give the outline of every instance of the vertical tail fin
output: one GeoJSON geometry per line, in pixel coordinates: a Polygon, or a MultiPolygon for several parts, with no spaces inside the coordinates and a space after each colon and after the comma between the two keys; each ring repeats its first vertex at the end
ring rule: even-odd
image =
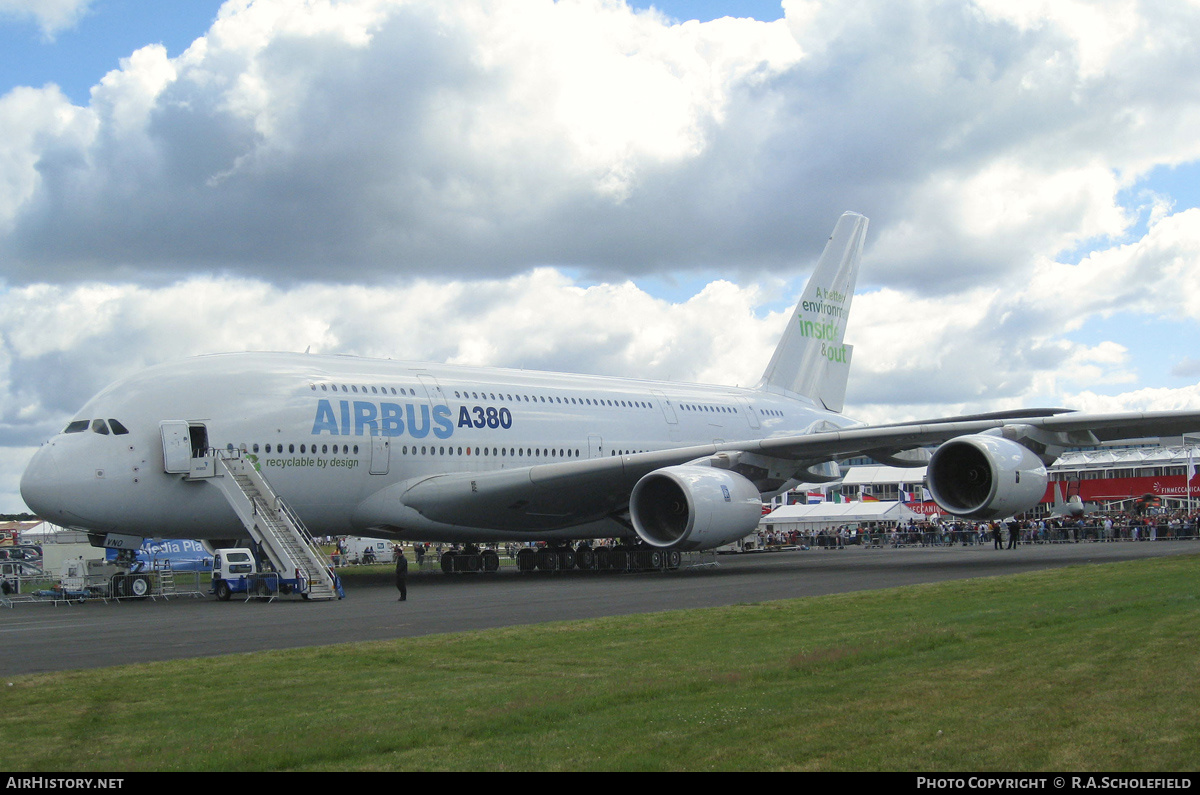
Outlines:
{"type": "Polygon", "coordinates": [[[792,393],[807,397],[831,411],[840,412],[843,406],[853,346],[844,345],[844,336],[868,223],[867,217],[847,211],[840,218],[789,322],[759,385],[762,390],[792,393]]]}

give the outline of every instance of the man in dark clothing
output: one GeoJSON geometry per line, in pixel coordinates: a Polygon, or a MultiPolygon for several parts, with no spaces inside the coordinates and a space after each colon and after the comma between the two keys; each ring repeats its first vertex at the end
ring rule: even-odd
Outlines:
{"type": "Polygon", "coordinates": [[[407,596],[406,585],[406,580],[408,568],[408,562],[402,549],[401,548],[396,559],[395,572],[395,578],[396,586],[400,594],[398,601],[405,601],[407,596]]]}

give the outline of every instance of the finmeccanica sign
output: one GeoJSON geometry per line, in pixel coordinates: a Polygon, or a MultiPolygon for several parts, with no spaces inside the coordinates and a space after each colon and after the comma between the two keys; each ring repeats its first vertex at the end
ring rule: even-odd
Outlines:
{"type": "MultiPolygon", "coordinates": [[[[1159,475],[1161,476],[1094,479],[1071,481],[1073,495],[1075,483],[1078,483],[1078,494],[1083,501],[1119,500],[1138,497],[1148,494],[1178,498],[1186,498],[1188,494],[1187,478],[1183,475],[1159,475]]],[[[1043,502],[1053,502],[1055,498],[1054,489],[1056,485],[1065,485],[1064,480],[1050,483],[1043,498],[1043,502]]],[[[1192,479],[1191,490],[1194,496],[1200,497],[1200,475],[1192,479]]]]}

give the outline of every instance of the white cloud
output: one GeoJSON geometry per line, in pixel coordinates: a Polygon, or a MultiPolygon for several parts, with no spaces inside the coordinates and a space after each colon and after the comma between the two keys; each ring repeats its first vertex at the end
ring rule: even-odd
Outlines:
{"type": "Polygon", "coordinates": [[[1097,314],[1105,317],[1124,311],[1178,318],[1183,317],[1200,318],[1200,280],[1196,277],[1200,262],[1200,208],[1191,208],[1180,212],[1152,217],[1146,236],[1136,241],[1097,251],[1076,264],[1066,264],[1046,259],[1039,263],[1031,282],[1030,299],[1040,303],[1047,312],[1065,303],[1079,318],[1097,314]]]}
{"type": "Polygon", "coordinates": [[[870,214],[890,284],[921,277],[956,291],[1081,241],[1123,236],[1134,219],[1118,204],[1118,192],[1152,167],[1200,158],[1200,98],[1186,80],[1163,81],[1162,74],[1196,74],[1200,11],[1189,4],[1170,13],[1124,4],[1118,26],[1087,4],[966,5],[929,2],[787,4],[788,18],[772,23],[728,19],[674,25],[611,0],[513,4],[498,0],[295,2],[226,3],[210,31],[174,60],[153,44],[131,55],[96,86],[88,108],[72,108],[52,89],[6,96],[0,131],[6,152],[0,185],[1,267],[11,281],[64,280],[217,269],[267,278],[372,281],[403,274],[512,275],[538,263],[585,267],[610,275],[721,265],[758,278],[825,234],[829,220],[848,207],[870,214]]]}
{"type": "Polygon", "coordinates": [[[1174,376],[1188,378],[1196,378],[1200,379],[1200,359],[1186,356],[1172,368],[1171,373],[1174,376]]]}
{"type": "Polygon", "coordinates": [[[20,496],[19,485],[21,476],[36,450],[36,446],[22,447],[14,447],[0,446],[0,513],[9,514],[25,513],[29,510],[20,496]]]}
{"type": "Polygon", "coordinates": [[[52,85],[42,89],[19,87],[0,97],[0,146],[0,234],[12,232],[14,222],[20,209],[32,200],[41,183],[39,168],[46,155],[46,141],[51,140],[64,150],[79,152],[85,150],[96,135],[96,119],[93,113],[72,105],[57,86],[52,85]]]}
{"type": "Polygon", "coordinates": [[[1129,0],[1121,1],[1088,2],[1084,0],[976,0],[976,4],[989,16],[1011,22],[1024,31],[1035,31],[1050,26],[1057,27],[1069,42],[1078,61],[1081,75],[1087,77],[1101,74],[1109,67],[1120,48],[1141,45],[1147,32],[1136,3],[1129,0]]]}
{"type": "Polygon", "coordinates": [[[287,350],[494,365],[749,385],[760,376],[783,317],[755,317],[759,290],[717,281],[686,302],[674,304],[652,297],[630,283],[580,287],[556,271],[543,268],[508,280],[480,282],[418,281],[388,286],[357,287],[310,285],[282,288],[254,280],[202,277],[159,288],[118,285],[38,286],[10,289],[4,296],[6,311],[0,319],[0,424],[8,442],[34,443],[54,431],[95,392],[114,379],[163,360],[225,350],[287,350]]]}
{"type": "Polygon", "coordinates": [[[40,26],[45,36],[50,37],[63,30],[72,27],[87,11],[93,0],[0,0],[0,16],[9,16],[21,19],[32,19],[40,26]]]}
{"type": "MultiPolygon", "coordinates": [[[[1099,250],[1074,265],[1045,258],[1027,277],[1019,271],[994,287],[964,290],[951,296],[887,289],[857,297],[852,335],[857,348],[848,399],[860,401],[866,417],[880,422],[896,415],[931,416],[963,410],[996,410],[1043,402],[1080,408],[1098,404],[1141,406],[1152,403],[1163,409],[1185,406],[1195,390],[1136,390],[1141,374],[1129,347],[1150,344],[1182,356],[1191,349],[1190,339],[1144,340],[1138,328],[1126,323],[1100,327],[1100,341],[1082,343],[1073,334],[1089,320],[1121,316],[1200,321],[1200,281],[1194,277],[1200,265],[1200,208],[1157,217],[1140,240],[1099,250]],[[1134,387],[1131,393],[1098,398],[1093,391],[1102,385],[1112,390],[1134,387]]],[[[1174,374],[1186,377],[1191,371],[1179,365],[1174,374]]]]}
{"type": "Polygon", "coordinates": [[[1101,395],[1088,391],[1081,392],[1071,396],[1071,406],[1083,411],[1101,413],[1111,412],[1132,411],[1193,410],[1200,404],[1200,383],[1186,387],[1172,389],[1166,388],[1145,388],[1113,396],[1101,395]]]}

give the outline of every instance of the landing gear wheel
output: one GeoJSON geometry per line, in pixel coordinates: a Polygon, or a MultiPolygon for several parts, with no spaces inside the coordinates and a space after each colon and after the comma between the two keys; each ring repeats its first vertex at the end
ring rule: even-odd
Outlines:
{"type": "Polygon", "coordinates": [[[526,547],[517,552],[516,557],[517,569],[521,572],[529,572],[534,571],[537,567],[537,554],[534,549],[526,547]]]}
{"type": "Polygon", "coordinates": [[[569,547],[559,547],[554,549],[559,559],[558,570],[565,571],[575,568],[576,564],[576,555],[574,550],[569,547]]]}
{"type": "Polygon", "coordinates": [[[494,573],[498,571],[500,563],[498,554],[492,550],[485,550],[481,555],[482,570],[486,573],[494,573]]]}
{"type": "Polygon", "coordinates": [[[537,551],[537,566],[540,570],[553,573],[558,572],[561,568],[560,558],[556,550],[552,548],[546,548],[537,551]]]}
{"type": "Polygon", "coordinates": [[[575,552],[575,562],[577,567],[581,570],[588,571],[594,571],[597,567],[596,554],[588,545],[580,545],[575,552]]]}
{"type": "Polygon", "coordinates": [[[127,582],[126,587],[130,596],[137,598],[144,598],[150,593],[150,586],[148,578],[141,576],[134,576],[127,582]]]}

